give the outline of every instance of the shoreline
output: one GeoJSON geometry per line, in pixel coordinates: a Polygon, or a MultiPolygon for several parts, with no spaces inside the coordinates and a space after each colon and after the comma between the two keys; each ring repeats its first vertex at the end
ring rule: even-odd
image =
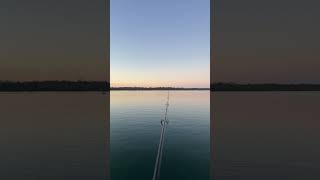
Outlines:
{"type": "Polygon", "coordinates": [[[224,92],[265,92],[298,91],[320,91],[320,84],[248,84],[226,83],[214,83],[210,85],[210,88],[195,88],[173,87],[110,87],[110,83],[106,81],[26,81],[22,82],[16,81],[0,81],[0,92],[96,92],[119,91],[201,91],[224,92]]]}
{"type": "Polygon", "coordinates": [[[0,93],[12,93],[27,92],[31,92],[29,93],[36,92],[98,92],[105,93],[113,91],[210,91],[210,89],[152,89],[154,90],[142,89],[130,90],[124,89],[118,90],[120,89],[113,89],[104,91],[100,90],[31,90],[33,91],[27,90],[22,90],[10,91],[6,91],[0,90],[0,93]]]}

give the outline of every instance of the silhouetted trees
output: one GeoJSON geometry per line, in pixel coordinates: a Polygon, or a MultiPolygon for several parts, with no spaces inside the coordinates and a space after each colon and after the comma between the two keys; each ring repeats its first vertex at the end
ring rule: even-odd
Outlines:
{"type": "Polygon", "coordinates": [[[0,91],[4,92],[27,91],[98,91],[121,90],[209,90],[209,88],[186,88],[166,87],[116,87],[110,88],[110,84],[109,82],[99,81],[30,81],[26,82],[10,81],[0,81],[0,91]]]}
{"type": "Polygon", "coordinates": [[[320,91],[320,84],[246,84],[226,83],[213,83],[215,84],[211,84],[211,91],[320,91]]]}
{"type": "Polygon", "coordinates": [[[0,81],[0,91],[107,91],[110,89],[110,85],[108,82],[98,81],[34,81],[22,82],[4,81],[0,81]]]}
{"type": "MultiPolygon", "coordinates": [[[[209,88],[192,88],[170,87],[110,87],[110,83],[105,81],[29,81],[25,82],[11,81],[0,81],[0,91],[6,92],[23,91],[98,91],[121,90],[209,90],[209,88]]],[[[215,83],[211,85],[210,90],[213,91],[320,91],[320,84],[247,84],[225,83],[215,83]]]]}
{"type": "Polygon", "coordinates": [[[210,88],[187,88],[171,87],[111,87],[111,90],[210,90],[210,88]]]}

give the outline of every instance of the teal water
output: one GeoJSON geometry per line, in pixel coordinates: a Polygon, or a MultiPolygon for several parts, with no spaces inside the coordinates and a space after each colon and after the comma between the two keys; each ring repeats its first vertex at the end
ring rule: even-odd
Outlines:
{"type": "MultiPolygon", "coordinates": [[[[160,135],[160,120],[164,114],[167,95],[167,91],[111,91],[110,102],[110,113],[111,117],[110,124],[110,172],[111,180],[126,180],[131,179],[148,180],[152,179],[160,135]]],[[[160,178],[167,180],[175,180],[179,179],[188,180],[208,180],[210,172],[210,91],[170,91],[170,103],[168,115],[169,121],[166,132],[160,178]]]]}

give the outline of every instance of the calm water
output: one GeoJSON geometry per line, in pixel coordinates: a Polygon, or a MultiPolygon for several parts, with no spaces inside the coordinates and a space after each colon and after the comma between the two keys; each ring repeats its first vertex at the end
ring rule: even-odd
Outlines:
{"type": "Polygon", "coordinates": [[[211,123],[213,132],[213,147],[214,159],[212,168],[214,179],[225,180],[283,180],[287,179],[294,180],[320,180],[320,92],[242,92],[238,93],[232,92],[215,92],[212,98],[212,108],[213,123],[211,123]]]}
{"type": "MultiPolygon", "coordinates": [[[[213,178],[221,180],[281,180],[285,179],[296,180],[320,180],[320,92],[262,92],[252,93],[218,92],[212,94],[212,123],[209,122],[209,92],[203,91],[177,91],[171,93],[171,104],[169,108],[169,123],[166,134],[161,175],[162,179],[209,179],[210,140],[209,135],[211,123],[213,151],[212,162],[213,178]]],[[[107,180],[107,165],[108,149],[106,145],[108,132],[106,126],[108,100],[107,96],[100,93],[0,93],[0,113],[1,117],[0,136],[0,179],[11,180],[35,180],[39,179],[52,180],[107,180]]],[[[160,133],[160,119],[164,113],[166,97],[166,91],[111,91],[111,153],[111,180],[134,179],[152,179],[153,170],[160,133]]]]}
{"type": "Polygon", "coordinates": [[[0,93],[0,119],[1,123],[0,130],[0,180],[107,180],[107,146],[106,148],[107,136],[106,124],[108,101],[107,96],[100,93],[0,93]]]}
{"type": "MultiPolygon", "coordinates": [[[[111,91],[111,119],[110,126],[111,137],[110,141],[111,155],[110,169],[111,180],[152,180],[156,156],[160,135],[160,120],[164,114],[167,95],[167,91],[111,91]]],[[[170,103],[168,115],[170,121],[167,128],[164,145],[163,159],[161,169],[161,179],[170,180],[209,180],[210,162],[210,91],[170,91],[170,103]]]]}

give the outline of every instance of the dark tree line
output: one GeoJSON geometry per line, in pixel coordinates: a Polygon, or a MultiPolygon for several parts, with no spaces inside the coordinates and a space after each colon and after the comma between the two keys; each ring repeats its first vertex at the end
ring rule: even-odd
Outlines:
{"type": "Polygon", "coordinates": [[[110,84],[109,82],[99,81],[30,81],[26,82],[10,81],[0,81],[0,91],[4,92],[27,91],[98,91],[121,90],[209,90],[209,88],[186,88],[166,87],[116,87],[110,88],[110,84]]]}
{"type": "Polygon", "coordinates": [[[320,91],[320,84],[246,84],[226,83],[213,83],[215,84],[211,84],[211,91],[320,91]]]}
{"type": "Polygon", "coordinates": [[[98,81],[34,81],[22,82],[4,81],[0,81],[0,91],[107,91],[111,88],[108,82],[98,81]]]}
{"type": "MultiPolygon", "coordinates": [[[[168,87],[114,87],[110,88],[109,82],[103,81],[30,81],[26,82],[10,81],[0,81],[0,91],[6,92],[23,91],[98,91],[121,90],[209,90],[209,88],[190,88],[168,87]]],[[[215,83],[210,86],[211,91],[320,91],[320,84],[247,84],[225,83],[215,83]]]]}
{"type": "Polygon", "coordinates": [[[209,88],[187,88],[171,87],[111,87],[111,90],[209,90],[209,88]]]}

